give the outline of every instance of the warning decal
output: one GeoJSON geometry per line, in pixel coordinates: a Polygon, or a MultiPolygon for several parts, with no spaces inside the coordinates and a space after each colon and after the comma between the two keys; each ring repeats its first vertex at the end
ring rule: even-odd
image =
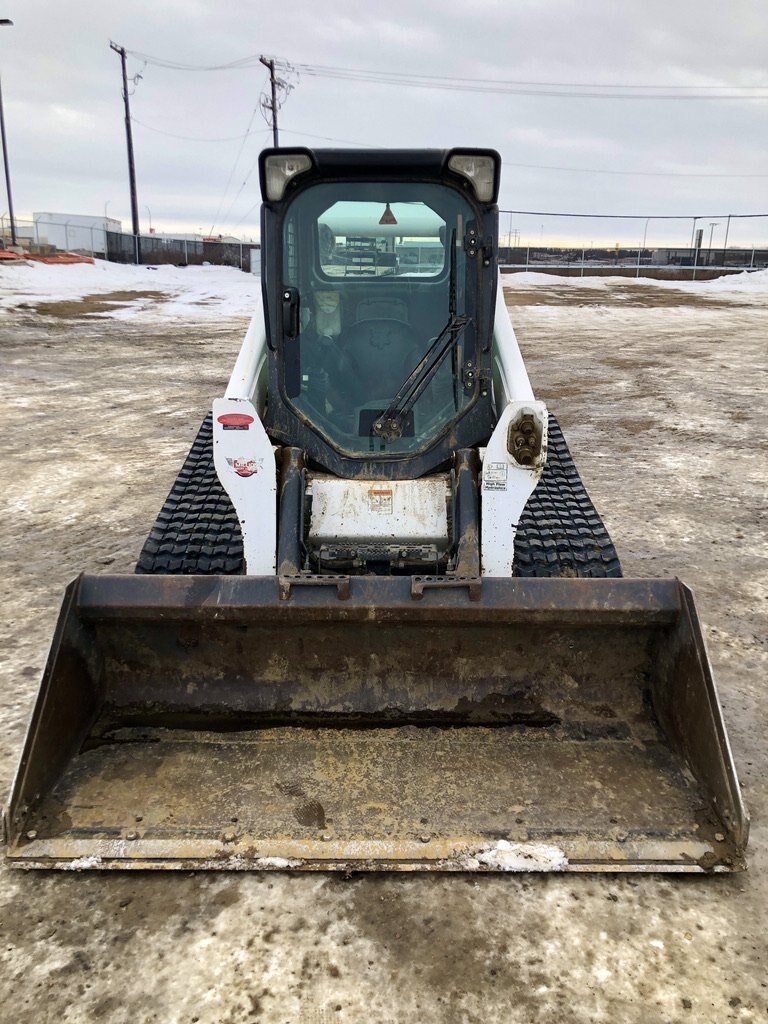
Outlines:
{"type": "Polygon", "coordinates": [[[371,512],[388,514],[392,514],[393,510],[393,490],[390,488],[371,488],[368,492],[368,498],[369,508],[371,512]]]}
{"type": "Polygon", "coordinates": [[[501,463],[486,463],[483,467],[483,489],[488,490],[507,491],[507,483],[508,463],[501,463]]]}
{"type": "Polygon", "coordinates": [[[255,460],[251,458],[245,457],[231,458],[227,457],[226,461],[238,476],[247,478],[257,474],[262,467],[263,459],[259,459],[255,460]]]}

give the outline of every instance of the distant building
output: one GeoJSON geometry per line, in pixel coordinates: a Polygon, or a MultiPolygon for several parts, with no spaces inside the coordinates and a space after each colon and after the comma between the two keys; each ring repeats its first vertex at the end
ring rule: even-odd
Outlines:
{"type": "Polygon", "coordinates": [[[107,233],[122,233],[122,224],[119,220],[102,216],[73,215],[64,213],[48,212],[34,212],[33,216],[34,228],[34,239],[37,244],[54,246],[57,250],[78,252],[105,258],[108,251],[107,233]]]}

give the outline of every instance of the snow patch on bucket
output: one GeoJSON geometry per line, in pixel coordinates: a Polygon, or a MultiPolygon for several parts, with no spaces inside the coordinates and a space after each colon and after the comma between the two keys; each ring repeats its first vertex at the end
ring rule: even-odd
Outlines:
{"type": "Polygon", "coordinates": [[[492,870],[514,872],[547,871],[562,871],[568,867],[568,860],[563,850],[553,845],[538,843],[515,843],[500,839],[492,846],[475,850],[467,860],[467,867],[471,868],[484,866],[492,870]]]}
{"type": "Polygon", "coordinates": [[[68,862],[56,865],[64,870],[78,871],[96,869],[102,867],[102,857],[95,855],[89,855],[76,858],[68,862]]]}
{"type": "Polygon", "coordinates": [[[260,857],[255,860],[253,866],[258,869],[264,868],[277,869],[289,869],[301,867],[303,862],[301,860],[293,858],[269,857],[260,857]]]}
{"type": "Polygon", "coordinates": [[[249,871],[265,869],[288,869],[299,868],[304,864],[302,860],[293,858],[271,857],[267,856],[261,857],[245,854],[234,853],[227,857],[210,858],[194,864],[194,869],[207,870],[249,871]]]}

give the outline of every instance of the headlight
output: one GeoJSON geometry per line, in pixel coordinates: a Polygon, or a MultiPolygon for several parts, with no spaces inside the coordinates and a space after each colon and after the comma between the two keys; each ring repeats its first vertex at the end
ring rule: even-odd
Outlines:
{"type": "Polygon", "coordinates": [[[292,154],[275,154],[267,156],[264,162],[264,175],[266,196],[269,201],[280,201],[283,197],[288,183],[297,176],[311,169],[312,161],[308,155],[300,153],[292,154]]]}
{"type": "Polygon", "coordinates": [[[482,202],[492,202],[494,197],[496,173],[496,162],[493,156],[485,154],[481,155],[468,153],[469,154],[455,154],[448,159],[448,168],[468,179],[472,185],[478,200],[482,202]]]}

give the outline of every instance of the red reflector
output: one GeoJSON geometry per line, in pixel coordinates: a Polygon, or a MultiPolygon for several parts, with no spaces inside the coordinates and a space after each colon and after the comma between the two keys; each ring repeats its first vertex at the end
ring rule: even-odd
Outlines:
{"type": "Polygon", "coordinates": [[[231,413],[229,414],[224,414],[218,417],[218,422],[224,426],[237,427],[247,427],[254,422],[254,418],[250,415],[239,413],[231,413]]]}

